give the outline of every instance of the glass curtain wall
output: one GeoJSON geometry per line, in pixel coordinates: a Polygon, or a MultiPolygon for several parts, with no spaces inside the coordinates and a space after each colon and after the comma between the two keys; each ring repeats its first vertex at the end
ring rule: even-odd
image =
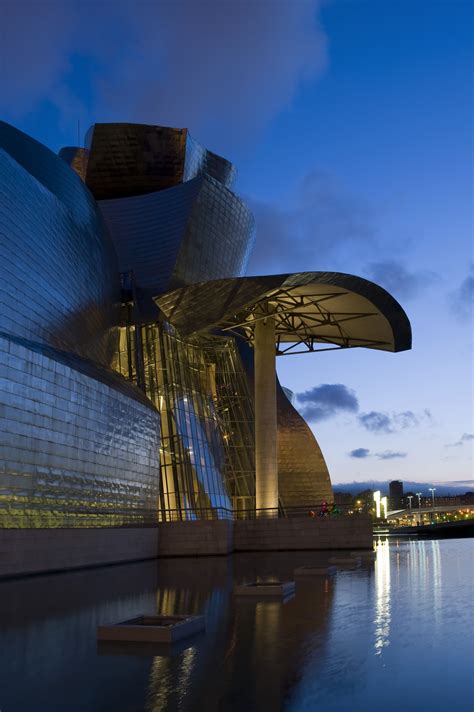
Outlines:
{"type": "Polygon", "coordinates": [[[144,390],[161,413],[161,476],[159,514],[160,520],[215,518],[226,518],[234,510],[238,516],[244,516],[254,505],[254,457],[253,408],[240,358],[232,338],[217,336],[195,339],[182,339],[167,323],[155,323],[139,327],[129,326],[121,328],[119,350],[116,361],[116,369],[137,384],[143,370],[144,390]]]}

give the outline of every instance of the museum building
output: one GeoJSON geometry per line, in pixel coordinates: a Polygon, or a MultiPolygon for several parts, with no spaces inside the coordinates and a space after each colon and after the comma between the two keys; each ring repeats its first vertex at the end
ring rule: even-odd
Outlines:
{"type": "Polygon", "coordinates": [[[0,121],[0,528],[108,527],[146,525],[159,521],[248,517],[256,511],[283,516],[292,508],[333,501],[329,472],[316,439],[277,381],[275,356],[339,348],[363,347],[395,352],[411,348],[411,328],[403,309],[385,290],[361,278],[340,273],[316,272],[250,277],[244,276],[255,239],[255,221],[246,203],[232,191],[236,172],[231,163],[201,146],[185,129],[132,124],[95,124],[86,135],[86,148],[66,147],[57,154],[11,126],[0,121]]]}

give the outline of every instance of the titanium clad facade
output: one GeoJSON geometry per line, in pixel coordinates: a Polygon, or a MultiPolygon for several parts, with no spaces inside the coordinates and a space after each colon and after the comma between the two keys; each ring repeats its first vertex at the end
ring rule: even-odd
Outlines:
{"type": "Polygon", "coordinates": [[[233,193],[209,176],[203,175],[170,189],[141,196],[112,200],[100,201],[99,205],[117,250],[121,272],[133,271],[136,285],[155,296],[168,290],[197,282],[244,274],[253,247],[255,236],[254,218],[245,203],[233,193]]]}
{"type": "Polygon", "coordinates": [[[183,181],[188,181],[199,175],[206,174],[219,182],[227,188],[232,190],[236,175],[236,170],[234,165],[229,161],[212,152],[205,148],[188,133],[187,137],[183,181]]]}
{"type": "Polygon", "coordinates": [[[115,250],[94,198],[77,175],[58,156],[14,128],[0,122],[0,527],[37,527],[116,526],[156,521],[156,505],[159,493],[159,458],[160,430],[159,413],[140,391],[108,368],[117,345],[120,298],[120,280],[115,250]]]}
{"type": "Polygon", "coordinates": [[[156,522],[156,504],[158,499],[160,430],[159,413],[131,386],[113,374],[102,380],[93,376],[94,367],[86,362],[77,364],[81,370],[72,367],[73,360],[46,348],[1,335],[0,340],[0,369],[7,377],[0,380],[0,527],[15,528],[116,526],[156,522]]]}
{"type": "Polygon", "coordinates": [[[133,197],[100,201],[99,206],[114,242],[119,261],[119,268],[122,273],[133,271],[135,280],[140,287],[154,294],[164,292],[169,284],[173,274],[181,243],[189,223],[193,207],[201,185],[201,179],[197,178],[175,188],[133,197]]]}
{"type": "Polygon", "coordinates": [[[330,478],[327,466],[317,440],[302,416],[298,412],[288,399],[282,388],[278,387],[277,392],[278,462],[279,494],[284,509],[308,504],[314,506],[320,505],[323,500],[332,503],[334,499],[330,478]]]}
{"type": "Polygon", "coordinates": [[[253,215],[243,201],[211,177],[204,176],[184,237],[181,243],[170,287],[177,285],[182,286],[206,280],[218,279],[225,275],[236,276],[244,274],[254,244],[255,234],[255,225],[253,215]]]}
{"type": "Polygon", "coordinates": [[[81,181],[55,154],[20,132],[0,123],[0,261],[2,272],[0,283],[0,331],[78,354],[108,365],[115,349],[119,280],[115,252],[95,202],[81,181]]]}

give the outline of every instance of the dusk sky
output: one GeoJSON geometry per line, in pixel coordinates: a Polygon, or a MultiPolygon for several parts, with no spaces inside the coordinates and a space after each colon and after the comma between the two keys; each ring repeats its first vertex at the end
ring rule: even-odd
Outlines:
{"type": "Polygon", "coordinates": [[[0,28],[0,116],[56,151],[63,145],[75,145],[93,122],[128,121],[187,127],[197,140],[236,163],[239,174],[236,190],[249,202],[257,220],[257,242],[248,273],[257,274],[315,270],[345,271],[371,279],[390,291],[407,312],[413,327],[413,351],[395,354],[359,349],[279,358],[277,363],[281,382],[299,396],[298,407],[311,424],[325,456],[333,482],[399,479],[427,482],[462,482],[471,480],[473,436],[472,303],[474,287],[473,224],[473,62],[472,52],[473,2],[458,0],[379,0],[319,2],[315,0],[174,0],[168,3],[2,0],[0,28]]]}

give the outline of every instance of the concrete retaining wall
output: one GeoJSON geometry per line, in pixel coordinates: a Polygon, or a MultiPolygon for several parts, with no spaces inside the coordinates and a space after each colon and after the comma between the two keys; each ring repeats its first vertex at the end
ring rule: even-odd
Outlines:
{"type": "Polygon", "coordinates": [[[233,521],[221,520],[219,521],[193,521],[160,523],[159,528],[159,538],[158,555],[163,557],[182,556],[198,556],[225,555],[230,553],[234,550],[233,533],[233,521]]]}
{"type": "Polygon", "coordinates": [[[0,529],[0,577],[26,575],[35,573],[56,571],[138,560],[156,558],[158,547],[158,528],[138,528],[68,529],[0,529]]]}

